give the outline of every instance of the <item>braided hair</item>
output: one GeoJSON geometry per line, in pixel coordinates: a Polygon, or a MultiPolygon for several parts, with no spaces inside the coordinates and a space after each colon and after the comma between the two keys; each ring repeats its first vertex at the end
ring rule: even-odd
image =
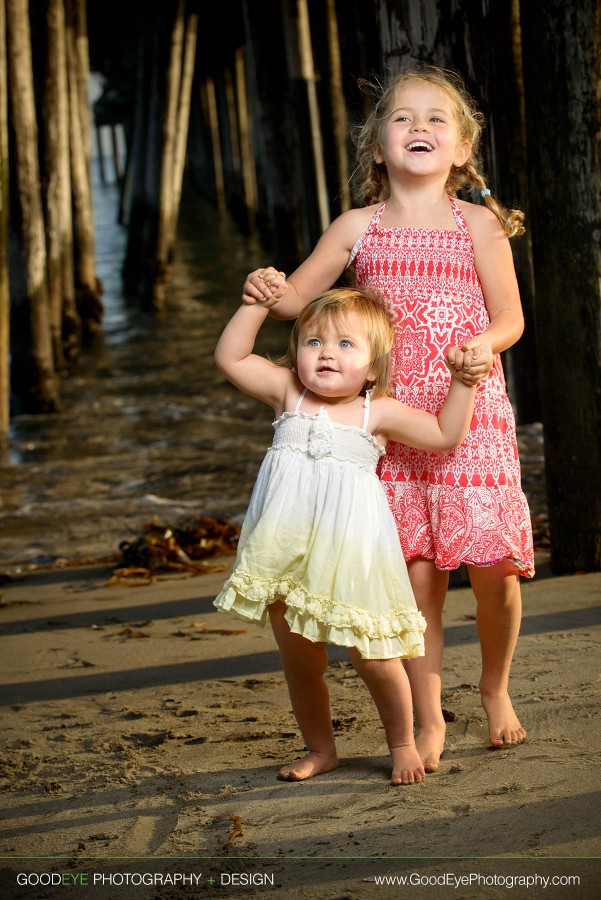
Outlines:
{"type": "Polygon", "coordinates": [[[353,174],[359,196],[366,206],[386,199],[390,194],[390,185],[385,162],[375,163],[374,153],[381,152],[383,133],[389,115],[394,110],[397,93],[410,84],[423,83],[436,86],[450,98],[459,131],[460,141],[469,141],[471,145],[470,155],[464,164],[458,167],[452,165],[444,190],[454,197],[458,190],[465,187],[479,191],[485,204],[498,218],[508,237],[518,236],[524,233],[524,214],[520,210],[506,208],[492,196],[481,170],[480,140],[485,118],[477,109],[461,78],[457,73],[434,66],[421,64],[407,69],[393,77],[384,85],[377,79],[372,80],[360,79],[358,84],[375,102],[363,125],[356,127],[354,134],[356,150],[356,165],[353,174]]]}

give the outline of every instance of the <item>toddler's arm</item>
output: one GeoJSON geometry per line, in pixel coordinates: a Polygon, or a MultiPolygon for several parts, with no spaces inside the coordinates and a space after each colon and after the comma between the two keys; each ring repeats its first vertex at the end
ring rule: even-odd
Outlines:
{"type": "Polygon", "coordinates": [[[433,451],[448,451],[459,445],[464,439],[470,427],[476,390],[475,385],[465,384],[459,376],[453,375],[447,396],[438,416],[410,407],[403,403],[388,397],[377,401],[382,410],[374,424],[374,433],[419,449],[433,451]]]}
{"type": "Polygon", "coordinates": [[[277,409],[281,403],[292,377],[291,371],[285,367],[279,366],[265,358],[253,353],[255,339],[268,314],[268,310],[260,304],[249,305],[243,304],[237,311],[227,324],[217,344],[214,355],[215,363],[224,376],[242,391],[277,409]]]}

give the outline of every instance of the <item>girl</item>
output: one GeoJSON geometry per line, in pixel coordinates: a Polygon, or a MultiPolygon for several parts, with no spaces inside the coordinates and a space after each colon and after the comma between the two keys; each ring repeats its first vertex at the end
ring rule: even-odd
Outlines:
{"type": "Polygon", "coordinates": [[[275,409],[275,438],[261,467],[240,536],[236,564],[215,602],[218,608],[264,624],[267,613],[278,644],[294,712],[308,751],[307,757],[280,768],[280,777],[297,781],[332,770],[338,764],[325,677],[328,641],[349,648],[353,665],[366,684],[380,713],[392,759],[392,784],[421,782],[425,772],[414,742],[410,685],[401,660],[423,654],[424,621],[415,604],[390,509],[375,470],[389,438],[437,453],[458,445],[469,429],[475,390],[454,378],[438,416],[411,408],[388,396],[393,327],[390,315],[377,295],[353,289],[328,292],[302,309],[291,334],[288,353],[281,365],[253,354],[254,340],[268,312],[261,305],[243,305],[227,325],[216,347],[215,360],[222,373],[240,389],[275,409]]]}
{"type": "Polygon", "coordinates": [[[293,318],[308,301],[336,281],[347,266],[354,265],[357,284],[377,287],[391,302],[399,328],[393,354],[393,375],[397,399],[433,413],[440,408],[449,376],[444,359],[467,384],[478,384],[472,428],[461,447],[443,456],[392,443],[378,470],[393,511],[417,604],[428,624],[424,657],[407,663],[415,710],[416,743],[427,772],[436,771],[444,745],[445,725],[441,707],[441,677],[443,642],[442,611],[448,585],[448,571],[466,563],[477,602],[477,624],[482,654],[481,699],[487,716],[490,745],[495,748],[522,742],[526,733],[515,714],[508,692],[510,667],[521,621],[520,575],[534,575],[530,514],[521,486],[514,420],[499,355],[522,335],[523,317],[508,237],[523,233],[522,212],[504,209],[492,196],[480,172],[478,150],[482,119],[458,77],[435,67],[421,66],[397,76],[387,87],[359,133],[357,163],[365,207],[346,211],[327,228],[310,257],[287,279],[271,267],[258,269],[246,278],[243,297],[246,303],[263,302],[279,318],[293,318]],[[456,191],[463,186],[479,189],[486,207],[455,199],[456,191]]]}

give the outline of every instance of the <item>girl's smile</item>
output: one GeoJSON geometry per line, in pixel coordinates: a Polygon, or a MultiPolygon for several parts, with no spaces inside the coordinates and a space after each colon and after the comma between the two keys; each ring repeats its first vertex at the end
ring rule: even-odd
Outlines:
{"type": "Polygon", "coordinates": [[[469,141],[460,141],[457,119],[451,100],[437,86],[425,83],[415,82],[400,90],[396,97],[396,106],[388,116],[383,135],[381,148],[375,155],[376,163],[385,162],[387,166],[416,174],[448,173],[452,166],[461,166],[468,158],[471,146],[469,141]]]}

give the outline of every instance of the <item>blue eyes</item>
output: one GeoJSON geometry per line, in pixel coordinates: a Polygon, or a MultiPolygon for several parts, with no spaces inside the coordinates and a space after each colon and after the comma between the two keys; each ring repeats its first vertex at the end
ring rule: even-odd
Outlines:
{"type": "MultiPolygon", "coordinates": [[[[317,347],[321,346],[321,341],[316,338],[307,340],[307,346],[312,347],[317,347]]],[[[346,339],[344,339],[339,342],[339,346],[344,349],[351,348],[353,345],[351,341],[346,339]]]]}

